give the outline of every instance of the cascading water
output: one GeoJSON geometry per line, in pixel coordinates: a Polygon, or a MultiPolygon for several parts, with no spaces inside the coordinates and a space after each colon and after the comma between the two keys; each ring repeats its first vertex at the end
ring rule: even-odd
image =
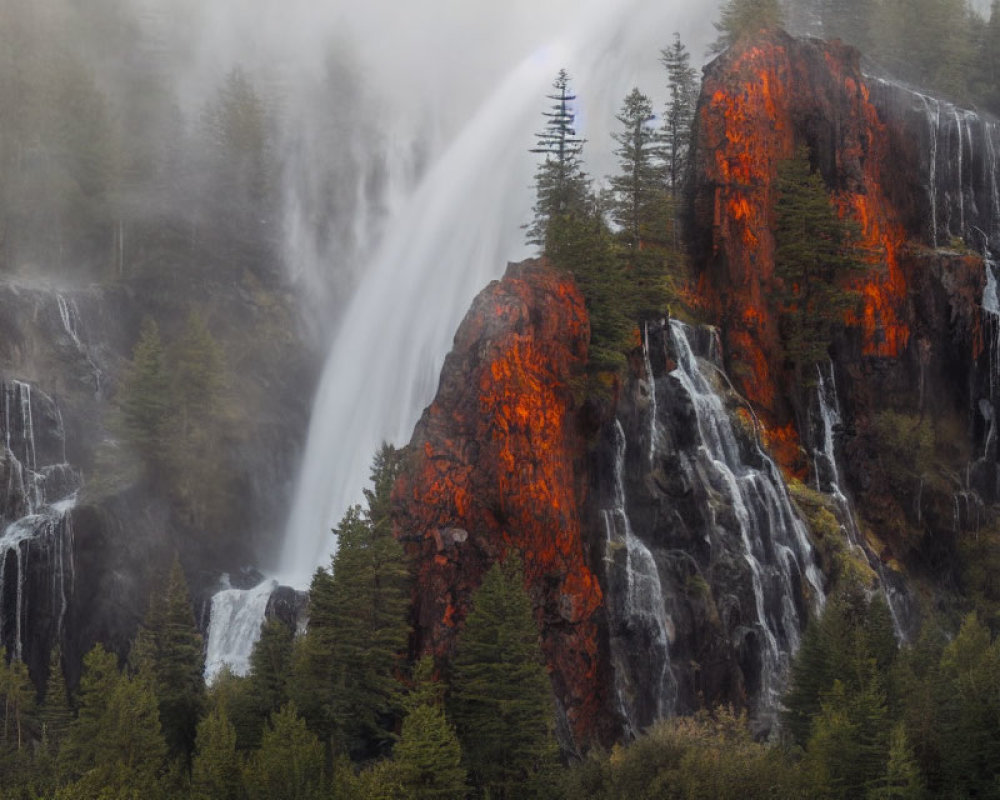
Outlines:
{"type": "Polygon", "coordinates": [[[852,503],[845,494],[842,488],[835,443],[835,432],[842,426],[842,421],[833,365],[829,363],[826,370],[817,365],[816,411],[818,418],[810,427],[814,442],[813,461],[817,490],[830,495],[836,507],[836,515],[851,548],[861,553],[878,576],[880,585],[892,618],[896,638],[900,641],[908,640],[908,624],[912,616],[910,609],[910,599],[904,584],[889,573],[879,557],[868,546],[858,526],[852,503]]]}
{"type": "MultiPolygon", "coordinates": [[[[566,15],[571,28],[561,39],[541,48],[512,71],[429,168],[420,183],[385,226],[386,234],[361,273],[363,278],[339,323],[314,403],[306,451],[276,573],[279,581],[304,589],[317,566],[325,565],[336,544],[329,531],[352,502],[360,501],[371,458],[382,441],[405,442],[423,407],[431,400],[440,368],[457,326],[476,292],[501,272],[507,260],[526,255],[521,226],[530,219],[532,200],[530,189],[535,163],[529,151],[553,79],[560,66],[568,68],[579,91],[578,124],[591,141],[604,139],[602,126],[612,125],[621,100],[642,73],[657,69],[654,56],[677,27],[676,6],[654,0],[632,0],[624,4],[591,3],[566,15]]],[[[221,621],[212,619],[208,639],[222,636],[221,621]]],[[[693,36],[695,41],[708,40],[707,24],[693,36]]],[[[663,84],[663,76],[656,70],[653,87],[663,84]]],[[[603,169],[606,162],[597,159],[589,163],[603,169]]],[[[703,22],[708,22],[712,9],[706,7],[703,22]]]]}
{"type": "Polygon", "coordinates": [[[671,669],[669,639],[672,626],[666,609],[659,570],[651,552],[633,531],[628,515],[623,476],[626,451],[626,437],[620,421],[616,420],[614,428],[614,474],[611,503],[601,511],[606,533],[605,555],[609,600],[618,607],[611,610],[610,618],[622,621],[610,631],[610,643],[619,711],[631,735],[639,733],[638,722],[651,713],[659,719],[673,712],[677,691],[676,681],[671,669]],[[650,687],[646,693],[641,690],[643,686],[650,687]],[[634,658],[641,653],[639,664],[634,658]]]}
{"type": "Polygon", "coordinates": [[[74,579],[72,513],[80,484],[79,474],[65,461],[65,443],[58,409],[52,401],[22,381],[0,381],[3,405],[3,449],[0,461],[0,475],[6,478],[5,502],[0,515],[0,642],[16,659],[26,659],[28,647],[35,643],[48,642],[61,634],[74,579]],[[43,404],[49,423],[44,444],[36,438],[36,406],[43,404]],[[31,608],[32,631],[26,629],[31,598],[43,608],[31,608]]]}
{"type": "Polygon", "coordinates": [[[758,719],[764,719],[775,711],[792,655],[797,649],[809,602],[815,612],[825,603],[822,578],[816,565],[806,529],[794,510],[779,469],[761,447],[755,435],[738,435],[716,384],[726,378],[717,365],[695,356],[695,331],[677,320],[670,320],[667,331],[675,368],[656,384],[662,395],[661,408],[677,407],[681,400],[671,394],[681,392],[694,414],[694,430],[683,434],[693,438],[693,444],[679,451],[681,471],[705,487],[699,517],[707,521],[703,533],[712,563],[720,559],[728,565],[725,582],[712,588],[730,606],[728,630],[734,650],[743,654],[744,672],[754,677],[758,719]]]}

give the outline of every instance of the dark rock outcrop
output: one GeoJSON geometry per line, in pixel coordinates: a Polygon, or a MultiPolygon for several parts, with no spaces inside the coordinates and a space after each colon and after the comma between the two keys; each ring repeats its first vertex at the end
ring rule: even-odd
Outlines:
{"type": "Polygon", "coordinates": [[[409,447],[409,462],[394,490],[395,525],[417,572],[413,614],[418,651],[449,655],[469,609],[470,596],[491,564],[516,550],[524,561],[527,584],[542,631],[542,642],[557,696],[574,737],[581,743],[588,741],[599,727],[608,689],[598,649],[602,594],[584,538],[580,511],[585,501],[587,443],[579,431],[574,386],[586,363],[589,326],[583,300],[572,280],[538,261],[510,266],[503,280],[491,284],[476,299],[456,335],[453,349],[445,362],[437,395],[418,423],[409,447]]]}

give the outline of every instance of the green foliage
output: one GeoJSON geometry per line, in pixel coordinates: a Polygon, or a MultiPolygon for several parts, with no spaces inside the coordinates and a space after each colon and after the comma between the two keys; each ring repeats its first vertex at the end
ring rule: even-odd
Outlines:
{"type": "Polygon", "coordinates": [[[191,789],[191,800],[242,800],[247,796],[243,784],[241,762],[236,749],[236,730],[229,721],[223,709],[217,708],[204,717],[198,724],[195,755],[192,764],[191,789]]]}
{"type": "Polygon", "coordinates": [[[410,577],[401,545],[394,539],[390,515],[390,493],[400,468],[400,453],[386,443],[376,454],[371,471],[372,486],[365,491],[366,508],[350,508],[337,528],[338,547],[329,572],[317,571],[310,592],[309,631],[296,649],[294,661],[296,697],[304,700],[307,720],[324,738],[333,735],[345,749],[356,756],[368,756],[385,750],[393,738],[393,730],[401,708],[401,688],[396,678],[404,655],[409,632],[408,621],[410,577]]]}
{"type": "Polygon", "coordinates": [[[720,18],[714,25],[719,35],[710,48],[712,53],[719,53],[741,39],[755,34],[761,31],[779,27],[783,20],[782,8],[779,0],[727,0],[720,10],[720,18]]]}
{"type": "Polygon", "coordinates": [[[564,797],[615,800],[626,797],[638,800],[711,800],[816,797],[816,790],[781,749],[753,741],[743,716],[736,715],[731,709],[721,708],[711,712],[702,711],[693,717],[677,718],[660,722],[634,742],[625,747],[616,746],[609,755],[595,754],[569,772],[564,797]]]}
{"type": "Polygon", "coordinates": [[[48,754],[54,754],[65,737],[74,716],[69,700],[69,692],[65,678],[60,648],[54,647],[50,654],[48,677],[43,700],[39,708],[38,719],[41,729],[42,742],[48,754]]]}
{"type": "Polygon", "coordinates": [[[774,271],[776,282],[775,300],[779,313],[779,328],[786,358],[793,367],[800,386],[804,369],[826,359],[834,331],[843,324],[845,312],[854,309],[859,300],[858,292],[845,287],[851,274],[866,269],[855,244],[856,232],[852,224],[839,218],[820,175],[810,168],[808,150],[802,148],[790,159],[779,164],[776,189],[774,238],[775,242],[774,271]]]}
{"type": "Polygon", "coordinates": [[[167,797],[164,778],[167,766],[167,748],[161,733],[156,698],[150,683],[141,673],[133,677],[116,672],[114,657],[96,647],[85,659],[85,671],[81,680],[79,717],[70,728],[62,754],[64,767],[71,782],[60,791],[57,797],[78,800],[98,800],[140,797],[154,800],[167,797]]]}
{"type": "Polygon", "coordinates": [[[692,131],[699,88],[698,73],[690,64],[690,54],[678,35],[675,31],[673,43],[661,51],[661,61],[667,72],[667,83],[669,96],[663,122],[662,134],[666,181],[672,196],[676,199],[687,169],[692,131]]]}
{"type": "Polygon", "coordinates": [[[187,762],[194,747],[197,724],[205,705],[203,641],[196,625],[184,575],[179,560],[175,558],[164,586],[152,594],[145,621],[137,636],[132,655],[133,663],[149,675],[158,701],[159,717],[170,754],[187,762]]]}
{"type": "Polygon", "coordinates": [[[473,595],[472,606],[457,644],[451,667],[450,717],[454,720],[473,782],[491,800],[546,796],[556,763],[557,749],[554,737],[554,704],[550,682],[544,667],[537,628],[519,559],[511,555],[504,564],[494,563],[473,595]]]}
{"type": "Polygon", "coordinates": [[[138,340],[133,350],[132,359],[126,369],[117,400],[121,414],[123,430],[127,440],[152,468],[162,466],[170,406],[169,383],[164,351],[156,322],[147,316],[143,321],[138,340]]]}
{"type": "Polygon", "coordinates": [[[415,686],[408,701],[409,711],[402,724],[401,738],[394,749],[395,775],[402,788],[402,796],[410,800],[461,800],[467,795],[467,772],[462,763],[461,747],[453,726],[448,721],[441,703],[441,697],[444,687],[432,680],[433,660],[425,656],[415,667],[415,686]]]}
{"type": "Polygon", "coordinates": [[[563,68],[553,83],[555,93],[546,96],[553,101],[549,111],[542,113],[546,118],[546,128],[536,135],[537,145],[531,151],[546,156],[537,169],[535,179],[536,201],[533,220],[528,227],[528,242],[546,249],[552,222],[560,218],[586,216],[590,208],[589,183],[582,169],[581,157],[583,141],[577,137],[574,127],[575,115],[573,104],[577,98],[569,88],[569,76],[563,68]]]}
{"type": "Polygon", "coordinates": [[[288,704],[272,716],[268,726],[262,737],[260,747],[251,757],[245,771],[245,783],[250,800],[320,800],[325,793],[323,746],[297,713],[294,704],[288,704]]]}
{"type": "Polygon", "coordinates": [[[612,219],[620,228],[629,251],[638,252],[644,229],[655,223],[662,206],[665,183],[661,160],[662,148],[659,133],[652,124],[655,118],[650,99],[635,87],[625,99],[621,110],[616,118],[622,127],[611,135],[619,147],[615,151],[618,161],[619,172],[609,177],[610,191],[609,211],[612,219]]]}

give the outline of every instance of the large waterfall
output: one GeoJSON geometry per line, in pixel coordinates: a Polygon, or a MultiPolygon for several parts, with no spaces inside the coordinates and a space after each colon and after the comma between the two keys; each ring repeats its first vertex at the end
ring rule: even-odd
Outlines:
{"type": "MultiPolygon", "coordinates": [[[[316,568],[327,563],[336,543],[330,531],[350,504],[360,500],[372,456],[381,442],[405,443],[423,407],[432,399],[440,369],[456,329],[476,292],[502,272],[507,261],[526,256],[522,226],[530,220],[535,159],[529,154],[534,132],[542,128],[552,80],[561,67],[568,68],[578,97],[577,126],[589,142],[585,151],[588,167],[596,177],[612,169],[609,133],[623,97],[637,82],[659,102],[666,81],[656,57],[677,29],[696,53],[708,39],[712,6],[700,9],[693,24],[680,1],[636,0],[613,5],[599,0],[566,10],[563,34],[514,67],[502,82],[481,92],[485,99],[460,132],[433,157],[423,179],[384,225],[385,235],[360,271],[361,279],[337,327],[314,404],[306,450],[275,576],[282,582],[304,589],[316,568]]],[[[252,632],[256,627],[246,621],[254,594],[227,597],[227,619],[212,617],[210,643],[234,624],[252,632]]],[[[220,650],[219,660],[231,662],[220,650]]]]}

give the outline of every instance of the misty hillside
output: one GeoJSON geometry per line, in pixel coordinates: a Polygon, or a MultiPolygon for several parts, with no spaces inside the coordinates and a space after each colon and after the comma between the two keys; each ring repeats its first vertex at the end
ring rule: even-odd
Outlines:
{"type": "Polygon", "coordinates": [[[0,800],[142,798],[857,798],[994,797],[1000,761],[1000,437],[1000,54],[1000,6],[964,0],[728,0],[705,7],[683,0],[406,4],[249,0],[0,0],[0,800]]]}

